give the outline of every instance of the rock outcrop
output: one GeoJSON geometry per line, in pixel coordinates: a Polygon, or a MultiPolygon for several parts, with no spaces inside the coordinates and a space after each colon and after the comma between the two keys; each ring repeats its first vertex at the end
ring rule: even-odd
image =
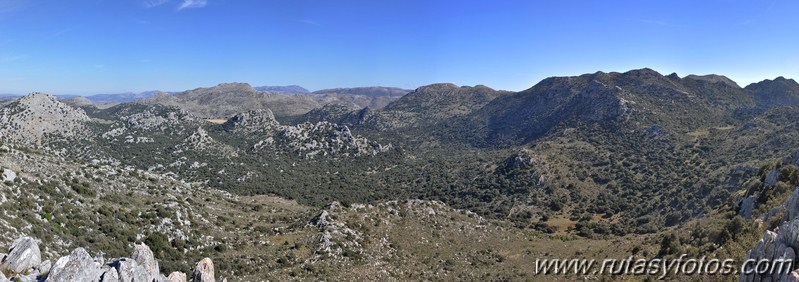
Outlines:
{"type": "Polygon", "coordinates": [[[304,123],[293,126],[285,126],[278,136],[278,137],[288,148],[303,157],[309,159],[319,155],[323,156],[332,155],[354,156],[354,157],[374,155],[388,151],[392,148],[392,144],[383,145],[353,134],[347,126],[326,122],[320,122],[316,123],[304,123]]]}
{"type": "Polygon", "coordinates": [[[235,132],[240,132],[249,134],[260,133],[267,133],[275,131],[280,125],[277,121],[272,111],[268,109],[263,109],[261,110],[257,110],[240,113],[235,115],[226,121],[223,125],[226,129],[235,132]]]}
{"type": "MultiPolygon", "coordinates": [[[[187,275],[180,272],[173,272],[168,277],[159,273],[158,263],[149,247],[143,244],[135,245],[131,258],[119,258],[105,264],[102,258],[92,258],[84,248],[77,248],[68,255],[57,259],[55,263],[51,265],[49,260],[42,261],[38,243],[31,237],[22,237],[13,242],[8,255],[0,254],[0,282],[11,281],[48,281],[60,282],[83,281],[106,282],[187,282],[187,275]]],[[[191,281],[211,282],[215,281],[213,261],[209,258],[205,258],[196,265],[191,281]]]]}
{"type": "Polygon", "coordinates": [[[98,281],[99,275],[101,275],[99,266],[91,257],[85,249],[81,248],[77,248],[67,256],[59,258],[49,271],[45,281],[63,282],[72,281],[98,281]]]}
{"type": "Polygon", "coordinates": [[[9,250],[9,254],[4,258],[2,260],[2,264],[0,264],[0,270],[16,273],[22,273],[27,270],[39,266],[41,262],[41,253],[35,240],[29,237],[22,237],[15,240],[9,250]]]}
{"type": "MultiPolygon", "coordinates": [[[[748,254],[747,259],[764,260],[768,260],[772,262],[779,260],[788,260],[795,261],[799,248],[799,188],[797,188],[785,206],[785,213],[786,221],[780,226],[774,230],[767,230],[757,244],[748,254]]],[[[774,270],[768,273],[758,274],[742,274],[739,281],[799,281],[799,270],[794,263],[793,269],[774,270]]]]}
{"type": "Polygon", "coordinates": [[[215,282],[214,273],[214,267],[213,263],[210,258],[205,258],[198,262],[192,274],[192,282],[215,282]]]}

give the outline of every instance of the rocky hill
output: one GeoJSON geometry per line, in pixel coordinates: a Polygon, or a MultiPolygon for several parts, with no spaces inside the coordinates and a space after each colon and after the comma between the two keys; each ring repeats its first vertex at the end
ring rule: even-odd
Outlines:
{"type": "Polygon", "coordinates": [[[787,106],[791,105],[795,106],[799,105],[799,83],[798,83],[792,79],[786,79],[782,77],[779,77],[773,80],[766,80],[746,86],[746,90],[752,92],[755,96],[758,102],[759,106],[766,109],[777,106],[787,106]]]}
{"type": "Polygon", "coordinates": [[[16,101],[1,108],[0,113],[0,135],[6,140],[31,145],[41,145],[47,135],[54,135],[58,138],[73,139],[85,138],[86,124],[90,120],[83,110],[77,109],[58,101],[54,96],[41,93],[33,93],[20,98],[16,101]]]}
{"type": "Polygon", "coordinates": [[[606,122],[617,123],[616,127],[640,130],[655,127],[682,133],[689,132],[701,127],[728,125],[736,110],[755,107],[755,101],[751,94],[733,86],[689,78],[680,79],[677,75],[664,76],[650,69],[643,69],[620,73],[596,73],[573,77],[548,78],[528,90],[494,100],[472,116],[470,127],[479,129],[487,143],[498,144],[509,142],[524,143],[540,137],[563,122],[606,122]]]}

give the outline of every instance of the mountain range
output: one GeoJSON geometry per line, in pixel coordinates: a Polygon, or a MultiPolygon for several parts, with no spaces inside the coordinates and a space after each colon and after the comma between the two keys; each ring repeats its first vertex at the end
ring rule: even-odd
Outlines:
{"type": "MultiPolygon", "coordinates": [[[[145,242],[169,271],[191,272],[186,262],[212,257],[224,275],[249,280],[322,279],[367,280],[547,280],[530,272],[530,260],[574,255],[619,257],[638,256],[667,258],[681,255],[742,258],[767,256],[752,249],[765,232],[793,220],[799,183],[799,118],[799,82],[781,77],[742,87],[722,75],[663,75],[649,68],[622,72],[599,72],[577,76],[548,78],[526,90],[515,92],[443,83],[423,86],[411,91],[392,88],[338,89],[296,94],[266,92],[242,83],[228,83],[171,94],[161,93],[135,101],[100,108],[79,99],[60,101],[48,94],[34,93],[0,107],[0,161],[5,177],[0,205],[7,212],[0,215],[6,242],[21,236],[33,236],[56,246],[48,250],[52,258],[78,246],[119,257],[129,254],[132,243],[145,242]],[[47,202],[32,210],[27,208],[42,198],[47,202]],[[81,230],[91,230],[91,236],[81,236],[81,230]]],[[[690,279],[676,274],[670,279],[690,279]]]]}

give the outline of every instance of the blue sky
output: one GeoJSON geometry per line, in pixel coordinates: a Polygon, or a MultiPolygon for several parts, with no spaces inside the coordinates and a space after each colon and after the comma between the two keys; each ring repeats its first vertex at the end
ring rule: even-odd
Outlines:
{"type": "Polygon", "coordinates": [[[714,73],[727,75],[742,85],[778,76],[799,78],[799,1],[776,0],[752,1],[471,1],[407,0],[321,1],[299,0],[271,1],[215,0],[0,0],[0,93],[23,93],[41,91],[56,94],[86,94],[154,90],[178,91],[228,82],[246,82],[255,86],[297,84],[313,90],[325,88],[380,85],[410,88],[437,82],[451,82],[461,85],[483,84],[497,89],[522,90],[549,76],[575,75],[598,71],[624,71],[648,66],[664,74],[675,72],[681,75],[714,73]]]}

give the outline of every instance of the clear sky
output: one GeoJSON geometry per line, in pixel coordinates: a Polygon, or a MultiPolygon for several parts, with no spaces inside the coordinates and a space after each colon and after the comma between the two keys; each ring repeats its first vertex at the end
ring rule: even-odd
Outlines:
{"type": "Polygon", "coordinates": [[[87,94],[153,90],[175,91],[215,85],[224,82],[246,82],[255,86],[297,84],[312,90],[325,88],[381,85],[412,88],[440,81],[464,85],[483,84],[497,89],[523,90],[550,76],[576,75],[598,71],[620,71],[648,67],[665,74],[725,74],[742,85],[779,76],[799,79],[799,1],[785,0],[742,1],[724,0],[712,1],[543,1],[395,0],[329,1],[289,0],[0,0],[0,93],[22,94],[36,90],[56,94],[87,94]]]}

